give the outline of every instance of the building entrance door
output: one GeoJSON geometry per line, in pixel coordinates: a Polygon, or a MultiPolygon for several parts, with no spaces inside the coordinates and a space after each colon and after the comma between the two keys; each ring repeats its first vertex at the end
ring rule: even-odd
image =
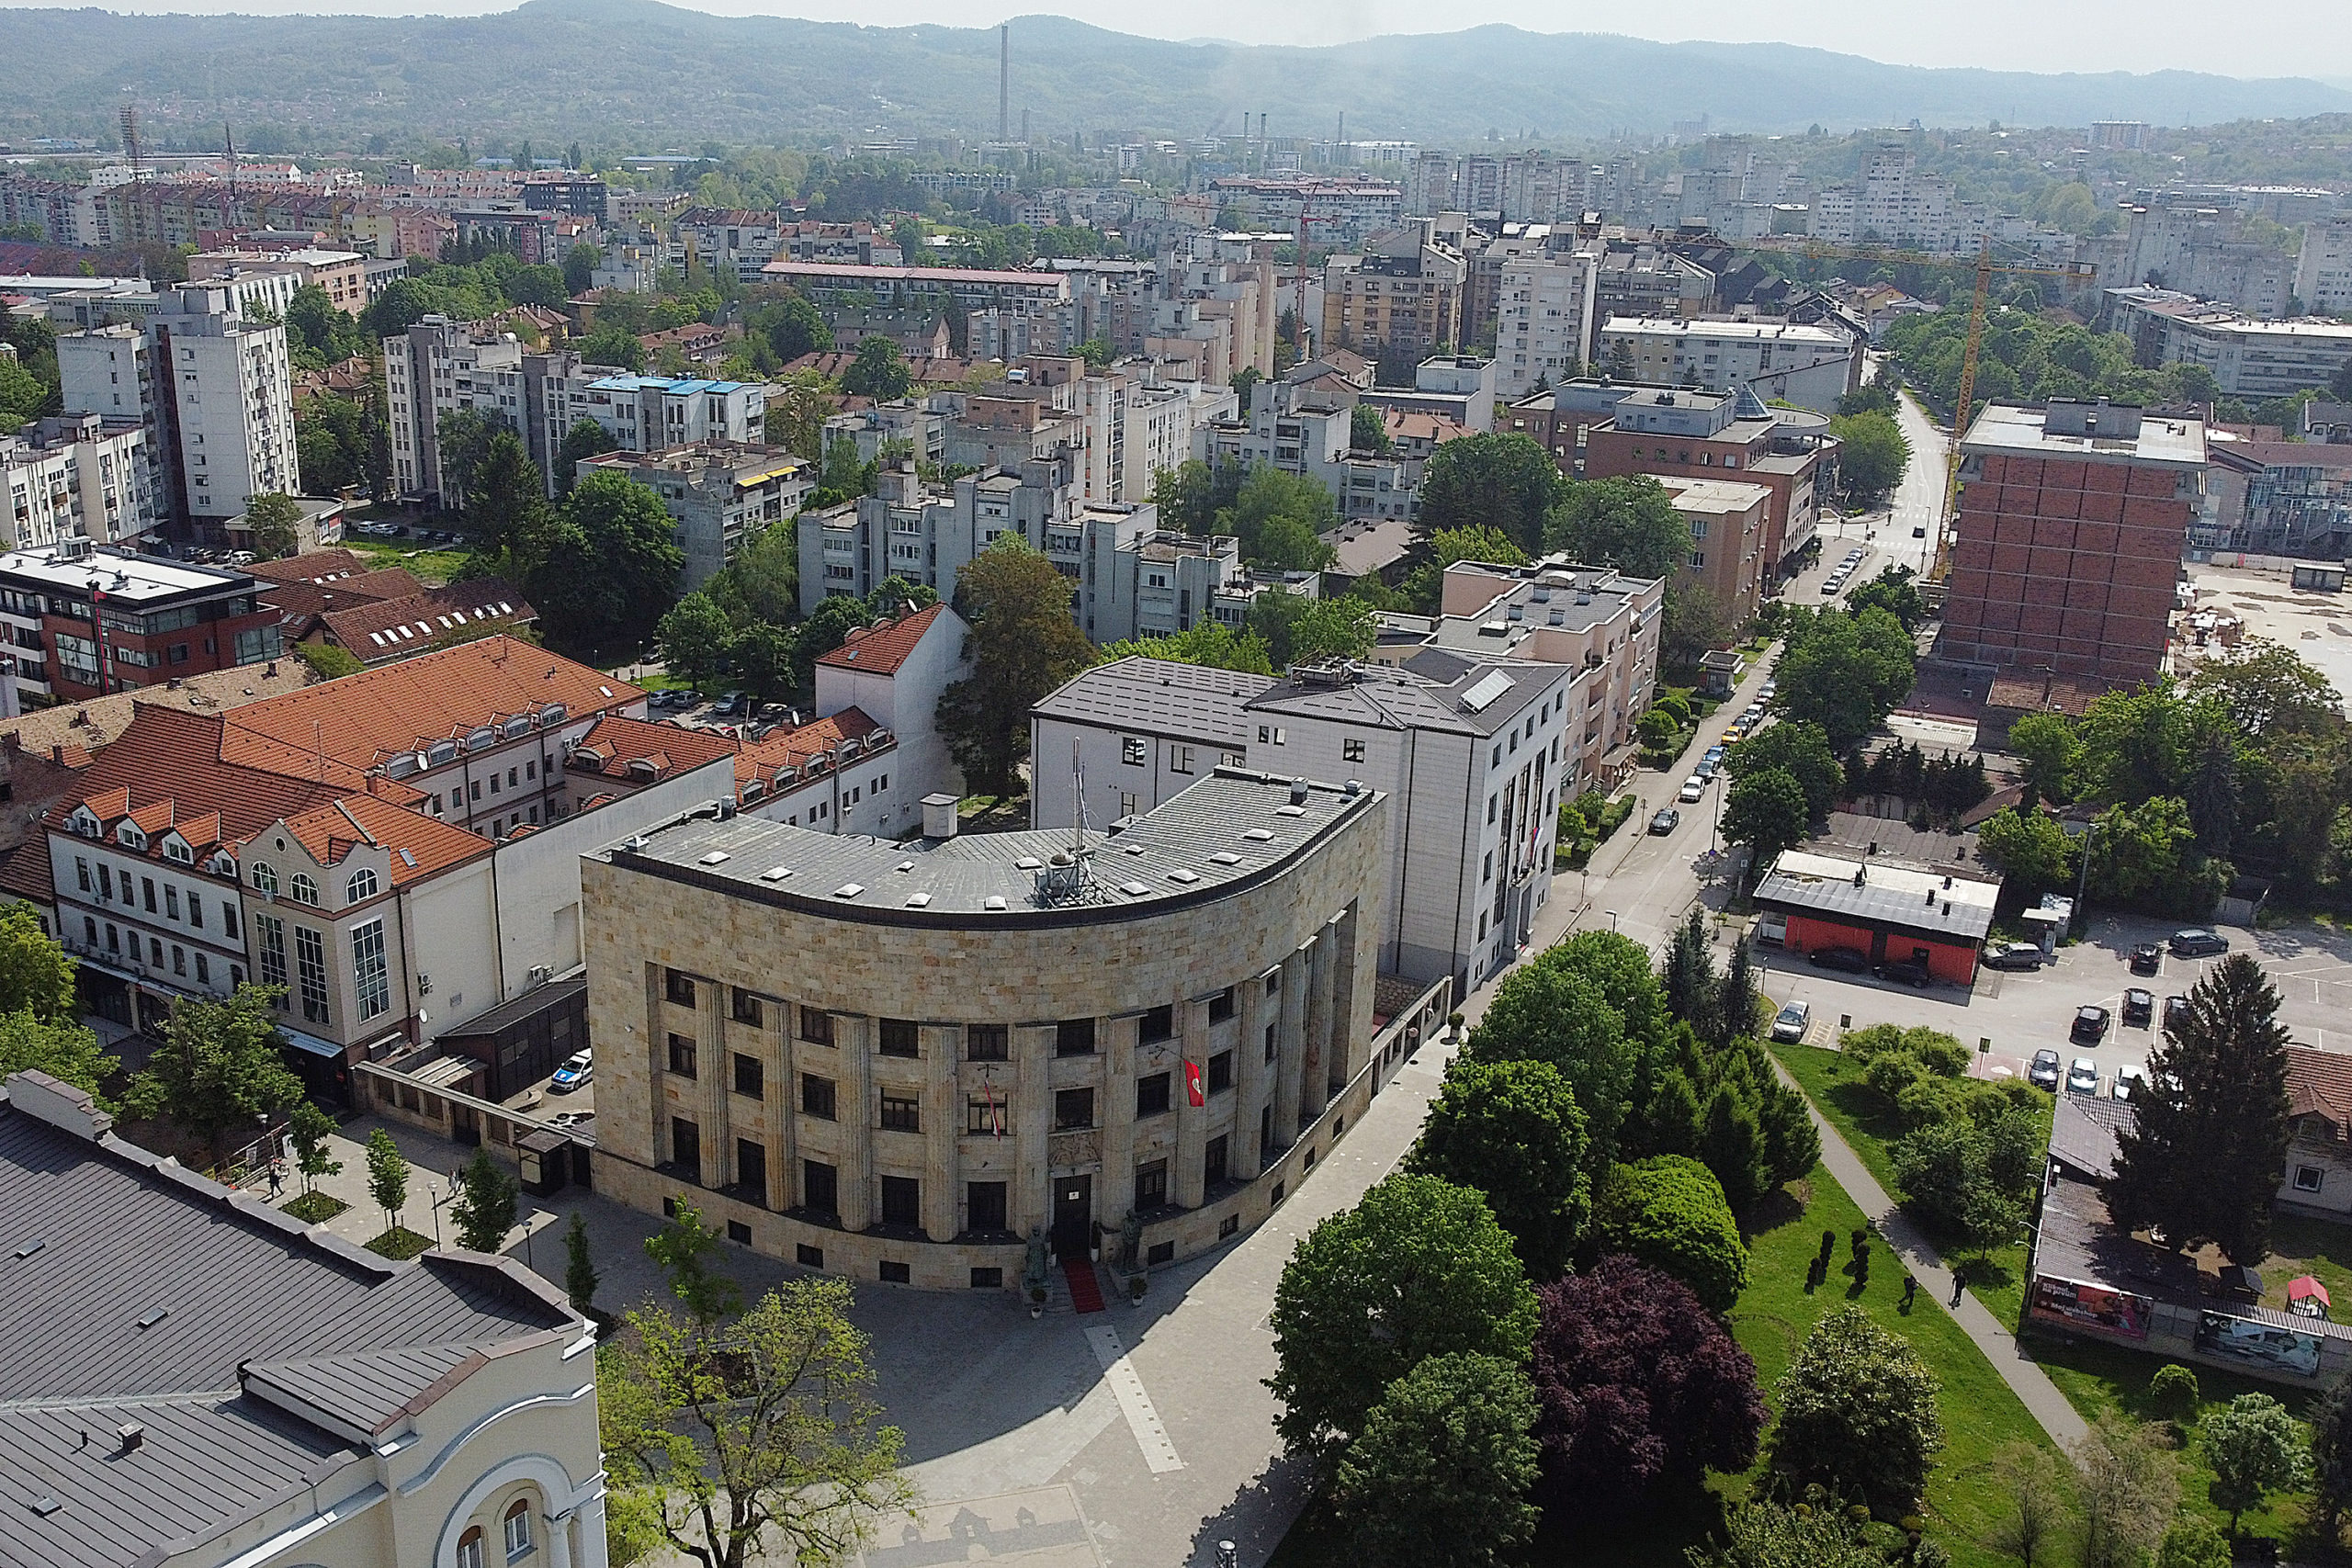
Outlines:
{"type": "Polygon", "coordinates": [[[1084,1260],[1089,1253],[1091,1213],[1091,1178],[1080,1175],[1055,1179],[1053,1238],[1057,1257],[1084,1260]]]}

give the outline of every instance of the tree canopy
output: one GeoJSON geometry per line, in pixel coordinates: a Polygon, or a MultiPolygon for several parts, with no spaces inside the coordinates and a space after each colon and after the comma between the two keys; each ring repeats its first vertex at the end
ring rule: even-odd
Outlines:
{"type": "Polygon", "coordinates": [[[1475,1352],[1429,1355],[1389,1386],[1339,1462],[1333,1491],[1337,1512],[1347,1528],[1351,1554],[1373,1568],[1418,1568],[1435,1562],[1481,1568],[1516,1560],[1515,1550],[1532,1537],[1538,1512],[1525,1498],[1536,1473],[1537,1444],[1529,1432],[1537,1410],[1526,1373],[1512,1360],[1475,1352]]]}
{"type": "Polygon", "coordinates": [[[1718,1181],[1702,1163],[1684,1156],[1659,1155],[1613,1168],[1596,1203],[1596,1232],[1602,1250],[1627,1256],[1680,1280],[1712,1313],[1728,1314],[1747,1283],[1748,1251],[1718,1181]]]}
{"type": "Polygon", "coordinates": [[[1547,518],[1568,483],[1542,445],[1527,435],[1488,433],[1439,444],[1428,460],[1421,478],[1416,531],[1425,538],[1451,530],[1485,527],[1500,532],[1531,556],[1544,548],[1547,518]]]}
{"type": "Polygon", "coordinates": [[[223,1000],[175,998],[164,1025],[163,1045],[127,1087],[126,1106],[134,1116],[166,1115],[209,1143],[217,1156],[229,1134],[255,1133],[263,1120],[284,1114],[303,1097],[300,1081],[285,1065],[273,1002],[275,991],[247,984],[223,1000]]]}
{"type": "Polygon", "coordinates": [[[1890,1517],[1910,1512],[1925,1492],[1928,1472],[1945,1442],[1938,1404],[1939,1380],[1908,1343],[1878,1325],[1860,1307],[1837,1307],[1815,1323],[1774,1389],[1780,1418],[1770,1443],[1771,1467],[1797,1485],[1820,1484],[1840,1496],[1856,1499],[1890,1517]]]}
{"type": "Polygon", "coordinates": [[[1692,545],[1689,525],[1676,510],[1665,487],[1653,476],[1640,475],[1570,482],[1550,514],[1545,530],[1545,544],[1583,564],[1611,567],[1634,577],[1671,579],[1686,565],[1692,545]]]}
{"type": "Polygon", "coordinates": [[[1409,1161],[1409,1168],[1483,1192],[1532,1280],[1555,1279],[1564,1270],[1589,1220],[1590,1193],[1585,1120],[1565,1078],[1547,1062],[1518,1060],[1487,1063],[1458,1057],[1451,1064],[1409,1161]]]}
{"type": "Polygon", "coordinates": [[[74,962],[65,954],[61,944],[45,931],[32,905],[12,904],[0,910],[0,1016],[26,1013],[40,1023],[73,1022],[78,1018],[74,962]]]}
{"type": "Polygon", "coordinates": [[[1892,412],[1867,411],[1832,417],[1829,433],[1840,443],[1838,457],[1840,480],[1848,503],[1860,508],[1878,504],[1899,485],[1910,463],[1910,447],[1892,412]]]}
{"type": "Polygon", "coordinates": [[[1069,614],[1072,582],[1015,532],[1008,531],[961,570],[955,603],[971,626],[972,674],[948,686],[940,699],[936,723],[973,789],[1000,795],[1010,790],[1015,765],[1028,751],[1028,711],[1040,699],[1095,661],[1095,653],[1069,614]]]}
{"type": "Polygon", "coordinates": [[[1811,618],[1799,635],[1792,635],[1775,673],[1780,684],[1771,705],[1786,717],[1817,723],[1834,748],[1845,750],[1876,728],[1913,685],[1916,650],[1898,620],[1883,609],[1867,608],[1858,614],[1832,612],[1811,618]]]}

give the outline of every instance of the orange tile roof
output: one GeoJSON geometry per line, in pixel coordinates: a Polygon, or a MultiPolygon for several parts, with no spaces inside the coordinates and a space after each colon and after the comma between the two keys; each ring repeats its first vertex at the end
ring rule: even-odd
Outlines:
{"type": "Polygon", "coordinates": [[[762,740],[743,744],[737,757],[736,774],[739,790],[755,779],[773,787],[777,769],[788,766],[805,769],[811,758],[829,753],[843,740],[864,740],[881,727],[860,709],[853,706],[790,730],[778,730],[762,740]]]}
{"type": "Polygon", "coordinates": [[[894,675],[947,606],[940,603],[891,621],[879,622],[869,627],[853,630],[842,646],[820,657],[816,662],[821,666],[894,675]]]}
{"type": "Polygon", "coordinates": [[[2286,1048],[2286,1080],[2290,1119],[2316,1115],[2326,1119],[2333,1137],[2352,1137],[2352,1056],[2291,1044],[2286,1048]]]}
{"type": "Polygon", "coordinates": [[[573,717],[642,704],[643,690],[526,642],[501,634],[368,669],[350,676],[243,706],[226,716],[220,755],[226,761],[277,769],[318,755],[361,769],[428,742],[455,738],[501,718],[562,703],[573,717]]]}
{"type": "Polygon", "coordinates": [[[492,622],[517,627],[537,620],[537,611],[519,591],[501,578],[474,579],[415,592],[406,596],[326,610],[319,618],[330,638],[368,664],[410,657],[428,649],[435,640],[492,622]]]}
{"type": "Polygon", "coordinates": [[[570,771],[627,779],[631,761],[654,762],[656,779],[692,770],[737,754],[739,742],[729,734],[614,716],[600,717],[566,760],[570,771]]]}
{"type": "Polygon", "coordinates": [[[1383,417],[1384,427],[1393,439],[1424,440],[1436,444],[1464,438],[1472,433],[1459,423],[1444,416],[1422,411],[1385,409],[1383,417]]]}
{"type": "Polygon", "coordinates": [[[286,820],[287,829],[322,865],[337,866],[355,846],[364,842],[390,850],[390,876],[396,887],[424,878],[494,851],[492,841],[462,827],[368,796],[355,794],[286,820]]]}
{"type": "Polygon", "coordinates": [[[33,834],[15,849],[0,867],[0,890],[33,903],[48,907],[54,903],[53,868],[46,834],[33,834]]]}
{"type": "Polygon", "coordinates": [[[341,547],[320,548],[280,559],[254,562],[244,569],[250,575],[269,583],[314,582],[335,577],[349,577],[377,570],[376,558],[341,547]]]}
{"type": "Polygon", "coordinates": [[[97,755],[82,786],[53,805],[44,820],[60,830],[77,807],[85,804],[109,829],[127,814],[153,832],[184,815],[208,833],[208,841],[241,841],[278,818],[313,810],[345,792],[348,783],[327,782],[221,759],[223,716],[193,714],[163,705],[141,705],[119,738],[97,755]],[[161,820],[153,810],[158,805],[168,808],[161,820]]]}

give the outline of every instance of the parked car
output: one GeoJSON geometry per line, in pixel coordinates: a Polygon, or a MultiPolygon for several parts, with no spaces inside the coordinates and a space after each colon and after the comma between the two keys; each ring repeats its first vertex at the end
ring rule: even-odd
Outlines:
{"type": "Polygon", "coordinates": [[[1984,966],[1999,970],[2038,970],[2042,962],[2042,951],[2039,945],[2031,942],[2015,942],[2001,943],[1984,951],[1980,961],[1984,966]]]}
{"type": "Polygon", "coordinates": [[[1867,973],[1871,967],[1868,955],[1860,950],[1849,947],[1815,948],[1810,954],[1810,960],[1815,966],[1854,973],[1867,973]]]}
{"type": "Polygon", "coordinates": [[[2143,1069],[2136,1066],[2125,1065],[2116,1069],[2111,1081],[2110,1094],[2113,1099],[2128,1101],[2145,1093],[2146,1082],[2143,1069]]]}
{"type": "Polygon", "coordinates": [[[1661,836],[1671,834],[1679,824],[1679,812],[1670,807],[1657,811],[1650,820],[1648,830],[1651,834],[1661,836]]]}
{"type": "Polygon", "coordinates": [[[2199,928],[2177,931],[2169,940],[2170,950],[2174,955],[2185,957],[2211,956],[2227,953],[2230,950],[2229,940],[2211,929],[2199,928]]]}
{"type": "Polygon", "coordinates": [[[1923,989],[1931,983],[1933,976],[1927,961],[1917,957],[1888,961],[1878,966],[1876,973],[1883,978],[1910,985],[1923,989]]]}
{"type": "Polygon", "coordinates": [[[1923,525],[1915,525],[1910,536],[1916,539],[1924,539],[1927,536],[1927,528],[1923,525]]]}
{"type": "Polygon", "coordinates": [[[1703,795],[1708,782],[1703,775],[1695,774],[1685,781],[1679,792],[1679,798],[1681,803],[1691,803],[1699,801],[1703,795]]]}
{"type": "Polygon", "coordinates": [[[570,1056],[558,1067],[550,1081],[549,1088],[552,1092],[566,1093],[577,1090],[593,1080],[593,1050],[583,1050],[570,1056]]]}
{"type": "Polygon", "coordinates": [[[2153,1021],[2154,998],[2151,992],[2143,987],[2129,987],[2123,994],[2121,1008],[2122,1023],[2127,1027],[2148,1027],[2153,1021]]]}
{"type": "Polygon", "coordinates": [[[1796,999],[1781,1008],[1771,1028],[1771,1036],[1774,1041],[1797,1042],[1803,1039],[1809,1024],[1810,1015],[1810,1002],[1796,999]]]}
{"type": "Polygon", "coordinates": [[[2102,1006],[2086,1004],[2078,1008],[2070,1030],[2070,1039],[2078,1043],[2097,1044],[2102,1040],[2109,1026],[2110,1017],[2109,1010],[2102,1006]]]}
{"type": "Polygon", "coordinates": [[[2174,1027],[2186,1014],[2189,1006],[2188,997],[2173,993],[2165,998],[2163,1011],[2164,1025],[2168,1030],[2174,1027]]]}
{"type": "Polygon", "coordinates": [[[2054,1091],[2058,1089],[2061,1077],[2061,1059],[2054,1050],[2044,1048],[2036,1051],[2029,1066],[2027,1080],[2034,1086],[2054,1091]]]}
{"type": "Polygon", "coordinates": [[[1833,577],[1823,581],[1819,591],[1823,595],[1835,595],[1843,584],[1843,578],[1833,577]]]}
{"type": "Polygon", "coordinates": [[[2162,951],[2158,944],[2151,942],[2139,944],[2132,949],[2128,961],[2130,973],[2142,976],[2154,976],[2160,972],[2162,951]]]}
{"type": "Polygon", "coordinates": [[[1702,781],[1712,781],[1719,767],[1719,762],[1702,757],[1696,766],[1695,776],[1702,781]]]}
{"type": "Polygon", "coordinates": [[[730,691],[721,694],[713,709],[715,714],[724,716],[732,716],[749,710],[743,693],[730,691]]]}
{"type": "Polygon", "coordinates": [[[2089,1057],[2077,1057],[2070,1064],[2066,1077],[2067,1092],[2096,1096],[2098,1090],[2099,1075],[2095,1062],[2089,1057]]]}

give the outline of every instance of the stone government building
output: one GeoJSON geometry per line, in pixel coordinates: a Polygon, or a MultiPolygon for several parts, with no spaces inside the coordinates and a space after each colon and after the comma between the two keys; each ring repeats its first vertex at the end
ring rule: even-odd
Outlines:
{"type": "Polygon", "coordinates": [[[1375,1017],[1375,962],[1385,890],[1385,794],[1222,767],[1106,839],[1050,830],[956,837],[953,799],[926,800],[926,836],[901,842],[812,831],[712,810],[587,857],[582,865],[592,1036],[598,1042],[597,1189],[649,1212],[686,1195],[737,1243],[832,1273],[941,1289],[1015,1285],[1033,1233],[1081,1258],[1096,1224],[1114,1237],[1132,1210],[1142,1222],[1140,1254],[1154,1264],[1198,1254],[1261,1221],[1355,1120],[1411,1045],[1441,1025],[1451,998],[1442,983],[1375,1017]]]}

